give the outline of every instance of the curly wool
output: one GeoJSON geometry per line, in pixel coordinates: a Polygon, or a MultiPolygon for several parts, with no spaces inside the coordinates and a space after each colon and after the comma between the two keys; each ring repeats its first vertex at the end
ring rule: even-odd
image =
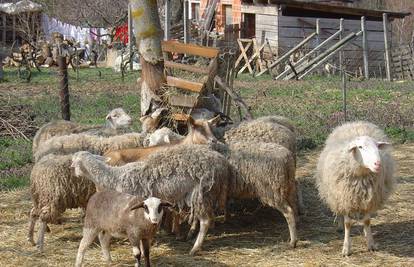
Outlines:
{"type": "Polygon", "coordinates": [[[229,196],[237,199],[258,198],[262,203],[271,207],[279,209],[288,205],[297,213],[297,198],[295,174],[296,169],[294,157],[291,151],[280,145],[272,143],[266,143],[260,142],[256,143],[244,142],[234,142],[227,146],[218,144],[212,147],[226,156],[233,168],[233,174],[230,180],[229,187],[229,196]]]}
{"type": "Polygon", "coordinates": [[[195,216],[211,216],[216,208],[223,210],[227,199],[228,181],[231,171],[231,167],[223,156],[203,145],[181,145],[157,152],[144,161],[131,163],[118,167],[111,167],[96,159],[89,152],[79,152],[74,155],[74,161],[79,162],[82,170],[97,185],[110,189],[143,197],[154,196],[174,203],[178,203],[180,207],[190,208],[192,215],[190,221],[195,216]]]}
{"type": "Polygon", "coordinates": [[[56,223],[61,214],[67,209],[76,208],[80,207],[85,208],[90,197],[95,191],[95,185],[90,181],[82,177],[76,177],[72,175],[70,167],[72,160],[72,155],[47,155],[34,165],[31,174],[31,183],[30,188],[33,205],[33,215],[40,218],[43,222],[56,223]]]}
{"type": "Polygon", "coordinates": [[[105,137],[81,134],[74,134],[63,136],[55,137],[48,140],[44,143],[42,145],[34,155],[35,162],[36,162],[47,154],[69,154],[81,151],[88,151],[92,153],[101,155],[110,150],[117,150],[127,148],[141,147],[145,138],[145,135],[140,133],[131,133],[127,134],[109,137],[105,137]]]}
{"type": "Polygon", "coordinates": [[[348,150],[348,146],[350,141],[359,136],[369,136],[379,141],[387,140],[385,134],[376,126],[370,123],[362,122],[357,122],[353,123],[348,123],[336,128],[328,138],[325,147],[320,156],[317,167],[316,181],[320,197],[336,215],[354,215],[372,213],[381,208],[393,190],[394,184],[394,173],[395,163],[389,151],[385,150],[380,150],[381,166],[381,171],[377,174],[371,172],[367,169],[361,167],[348,150]]]}
{"type": "Polygon", "coordinates": [[[226,131],[224,137],[226,143],[245,141],[262,142],[279,144],[288,149],[295,155],[296,153],[296,134],[287,127],[279,123],[276,123],[278,117],[265,117],[250,121],[246,121],[235,127],[226,131]]]}

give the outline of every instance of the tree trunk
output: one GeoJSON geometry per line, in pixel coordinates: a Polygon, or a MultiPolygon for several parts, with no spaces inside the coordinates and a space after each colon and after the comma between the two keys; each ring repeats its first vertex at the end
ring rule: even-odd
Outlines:
{"type": "Polygon", "coordinates": [[[163,73],[164,67],[161,45],[162,33],[156,0],[130,0],[132,17],[134,26],[137,45],[139,49],[140,59],[142,69],[141,86],[141,115],[145,115],[151,113],[152,109],[154,109],[161,103],[160,92],[162,85],[165,81],[165,78],[163,73]]]}

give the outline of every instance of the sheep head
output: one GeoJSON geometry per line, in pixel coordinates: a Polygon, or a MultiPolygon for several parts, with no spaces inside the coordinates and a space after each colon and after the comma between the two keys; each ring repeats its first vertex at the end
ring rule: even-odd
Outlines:
{"type": "Polygon", "coordinates": [[[188,130],[188,134],[186,138],[188,143],[197,144],[207,144],[216,143],[217,139],[213,132],[212,127],[216,125],[219,120],[221,119],[219,115],[209,120],[195,120],[190,116],[188,117],[187,124],[188,130]]]}
{"type": "Polygon", "coordinates": [[[390,143],[386,142],[378,141],[368,136],[359,136],[350,142],[348,147],[348,151],[352,154],[354,158],[359,164],[361,166],[369,170],[374,173],[379,173],[381,169],[381,163],[380,150],[390,147],[390,143]]]}
{"type": "Polygon", "coordinates": [[[144,214],[145,218],[153,224],[159,224],[161,221],[164,211],[163,213],[163,208],[166,207],[172,207],[172,204],[169,202],[160,200],[160,199],[155,197],[151,197],[149,198],[148,198],[144,201],[132,206],[130,211],[137,209],[143,208],[144,210],[144,214]]]}
{"type": "Polygon", "coordinates": [[[132,124],[132,118],[121,108],[116,108],[109,112],[107,116],[106,117],[107,122],[110,127],[114,129],[127,128],[131,126],[132,124]]]}
{"type": "Polygon", "coordinates": [[[105,157],[98,155],[91,154],[90,152],[84,151],[79,151],[81,152],[76,152],[72,157],[72,162],[70,167],[74,170],[74,174],[78,177],[82,176],[86,176],[88,172],[86,170],[84,166],[84,162],[92,158],[96,160],[103,161],[107,160],[106,159],[105,157]]]}

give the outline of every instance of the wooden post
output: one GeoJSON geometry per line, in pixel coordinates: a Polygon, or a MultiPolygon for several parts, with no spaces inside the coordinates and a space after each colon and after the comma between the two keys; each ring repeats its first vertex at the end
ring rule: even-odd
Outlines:
{"type": "Polygon", "coordinates": [[[171,28],[171,0],[166,0],[165,3],[165,13],[164,36],[164,40],[168,40],[172,37],[170,36],[171,28]]]}
{"type": "Polygon", "coordinates": [[[2,26],[3,24],[2,38],[3,46],[6,46],[6,35],[7,27],[6,22],[7,24],[6,20],[6,16],[3,12],[2,17],[2,26]]]}
{"type": "Polygon", "coordinates": [[[189,14],[188,5],[188,1],[186,0],[184,0],[183,4],[184,4],[183,20],[184,28],[184,43],[188,44],[190,40],[189,35],[188,20],[189,14]]]}
{"type": "Polygon", "coordinates": [[[12,41],[13,43],[16,39],[16,16],[14,15],[12,15],[12,41]]]}
{"type": "Polygon", "coordinates": [[[362,37],[363,55],[364,73],[364,75],[366,79],[369,79],[369,56],[368,43],[366,25],[366,20],[365,16],[362,16],[361,19],[361,25],[362,37]]]}
{"type": "Polygon", "coordinates": [[[343,102],[343,106],[344,120],[346,123],[347,119],[347,98],[346,81],[346,73],[344,69],[343,68],[341,74],[342,78],[342,84],[343,102]]]}
{"type": "MultiPolygon", "coordinates": [[[[340,33],[339,36],[339,40],[342,40],[344,32],[344,20],[342,17],[340,20],[339,29],[340,33]]],[[[342,70],[344,66],[344,61],[343,63],[344,57],[344,53],[342,49],[339,53],[339,67],[342,72],[342,70]]]]}
{"type": "Polygon", "coordinates": [[[133,28],[131,12],[131,6],[132,5],[128,4],[128,44],[130,61],[129,68],[131,72],[133,69],[133,59],[132,55],[133,51],[133,28]]]}
{"type": "Polygon", "coordinates": [[[384,38],[385,52],[386,70],[387,81],[392,81],[391,65],[390,50],[388,36],[388,17],[387,13],[383,13],[383,24],[384,38]]]}
{"type": "Polygon", "coordinates": [[[69,97],[68,78],[68,74],[66,61],[66,57],[59,55],[58,58],[59,73],[60,85],[60,102],[62,119],[70,121],[70,106],[69,97]]]}

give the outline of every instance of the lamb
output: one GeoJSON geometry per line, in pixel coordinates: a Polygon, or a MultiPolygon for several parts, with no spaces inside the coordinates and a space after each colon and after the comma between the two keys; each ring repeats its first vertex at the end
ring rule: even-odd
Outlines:
{"type": "Polygon", "coordinates": [[[327,139],[325,146],[318,160],[316,182],[321,198],[336,215],[344,217],[345,234],[342,253],[345,257],[351,254],[351,244],[350,231],[354,220],[362,220],[369,252],[377,249],[371,232],[370,221],[371,215],[383,206],[393,190],[394,180],[394,161],[388,149],[390,145],[384,132],[375,125],[368,122],[359,121],[347,123],[336,128],[327,139]]]}
{"type": "Polygon", "coordinates": [[[159,125],[162,117],[161,115],[168,109],[164,108],[157,108],[153,113],[149,115],[145,115],[140,118],[140,121],[142,125],[142,133],[145,134],[151,133],[155,131],[159,125]]]}
{"type": "Polygon", "coordinates": [[[130,134],[119,135],[111,137],[104,137],[80,134],[74,134],[56,137],[46,141],[37,151],[34,155],[35,162],[39,161],[43,157],[48,154],[69,154],[80,151],[89,151],[93,153],[101,155],[105,153],[106,151],[127,148],[138,147],[142,147],[146,135],[139,133],[128,133],[130,134]]]}
{"type": "Polygon", "coordinates": [[[77,267],[81,267],[85,252],[87,248],[94,240],[98,235],[104,258],[110,265],[111,259],[109,248],[110,246],[110,240],[112,236],[127,236],[132,246],[134,256],[136,260],[136,266],[140,266],[141,255],[144,254],[146,266],[150,267],[150,260],[149,255],[151,242],[157,231],[163,215],[163,208],[173,206],[168,202],[162,201],[158,198],[152,197],[148,198],[143,201],[139,198],[131,195],[114,191],[104,191],[95,193],[90,199],[87,206],[85,220],[84,219],[83,237],[80,243],[75,265],[77,267]],[[142,245],[142,252],[140,249],[140,242],[142,245]]]}
{"type": "Polygon", "coordinates": [[[37,246],[40,251],[43,251],[44,243],[44,235],[47,227],[47,223],[51,223],[55,224],[59,223],[60,216],[66,209],[77,208],[86,208],[88,199],[95,193],[95,185],[90,181],[82,177],[77,177],[73,175],[70,169],[72,155],[55,155],[51,154],[45,156],[38,162],[34,166],[31,173],[31,182],[30,189],[33,206],[30,212],[28,239],[29,242],[34,245],[36,244],[33,239],[34,229],[37,219],[41,220],[38,235],[37,246]]]}
{"type": "Polygon", "coordinates": [[[185,137],[173,132],[170,128],[164,127],[161,128],[156,130],[152,133],[148,135],[147,136],[145,141],[144,142],[144,146],[164,145],[177,142],[184,138],[185,137]]]}
{"type": "Polygon", "coordinates": [[[135,195],[139,197],[148,196],[154,196],[177,204],[181,211],[185,208],[189,209],[190,213],[189,219],[190,223],[196,219],[200,222],[200,231],[190,254],[193,255],[200,250],[214,214],[214,209],[224,210],[227,198],[228,184],[228,178],[231,172],[231,167],[223,156],[203,145],[181,145],[160,151],[148,157],[145,161],[130,163],[120,167],[111,167],[96,158],[88,152],[78,152],[73,156],[72,163],[76,176],[84,176],[91,180],[97,185],[105,188],[135,195]]]}
{"type": "Polygon", "coordinates": [[[32,150],[34,156],[39,146],[47,140],[55,136],[59,136],[72,134],[77,133],[84,133],[93,135],[97,135],[110,136],[125,133],[132,124],[132,118],[121,108],[116,108],[109,112],[106,118],[106,123],[104,126],[100,125],[82,125],[74,122],[61,120],[53,121],[48,123],[44,125],[37,131],[33,141],[32,150]]]}
{"type": "Polygon", "coordinates": [[[150,155],[158,151],[167,149],[172,146],[190,144],[206,144],[217,141],[212,131],[211,126],[217,122],[221,118],[218,116],[214,118],[207,121],[205,120],[194,120],[190,116],[187,123],[188,129],[188,133],[186,137],[180,140],[170,144],[166,145],[159,145],[155,146],[134,148],[122,149],[108,152],[103,155],[108,158],[107,159],[108,164],[112,166],[119,166],[128,163],[133,162],[144,159],[150,155]]]}

